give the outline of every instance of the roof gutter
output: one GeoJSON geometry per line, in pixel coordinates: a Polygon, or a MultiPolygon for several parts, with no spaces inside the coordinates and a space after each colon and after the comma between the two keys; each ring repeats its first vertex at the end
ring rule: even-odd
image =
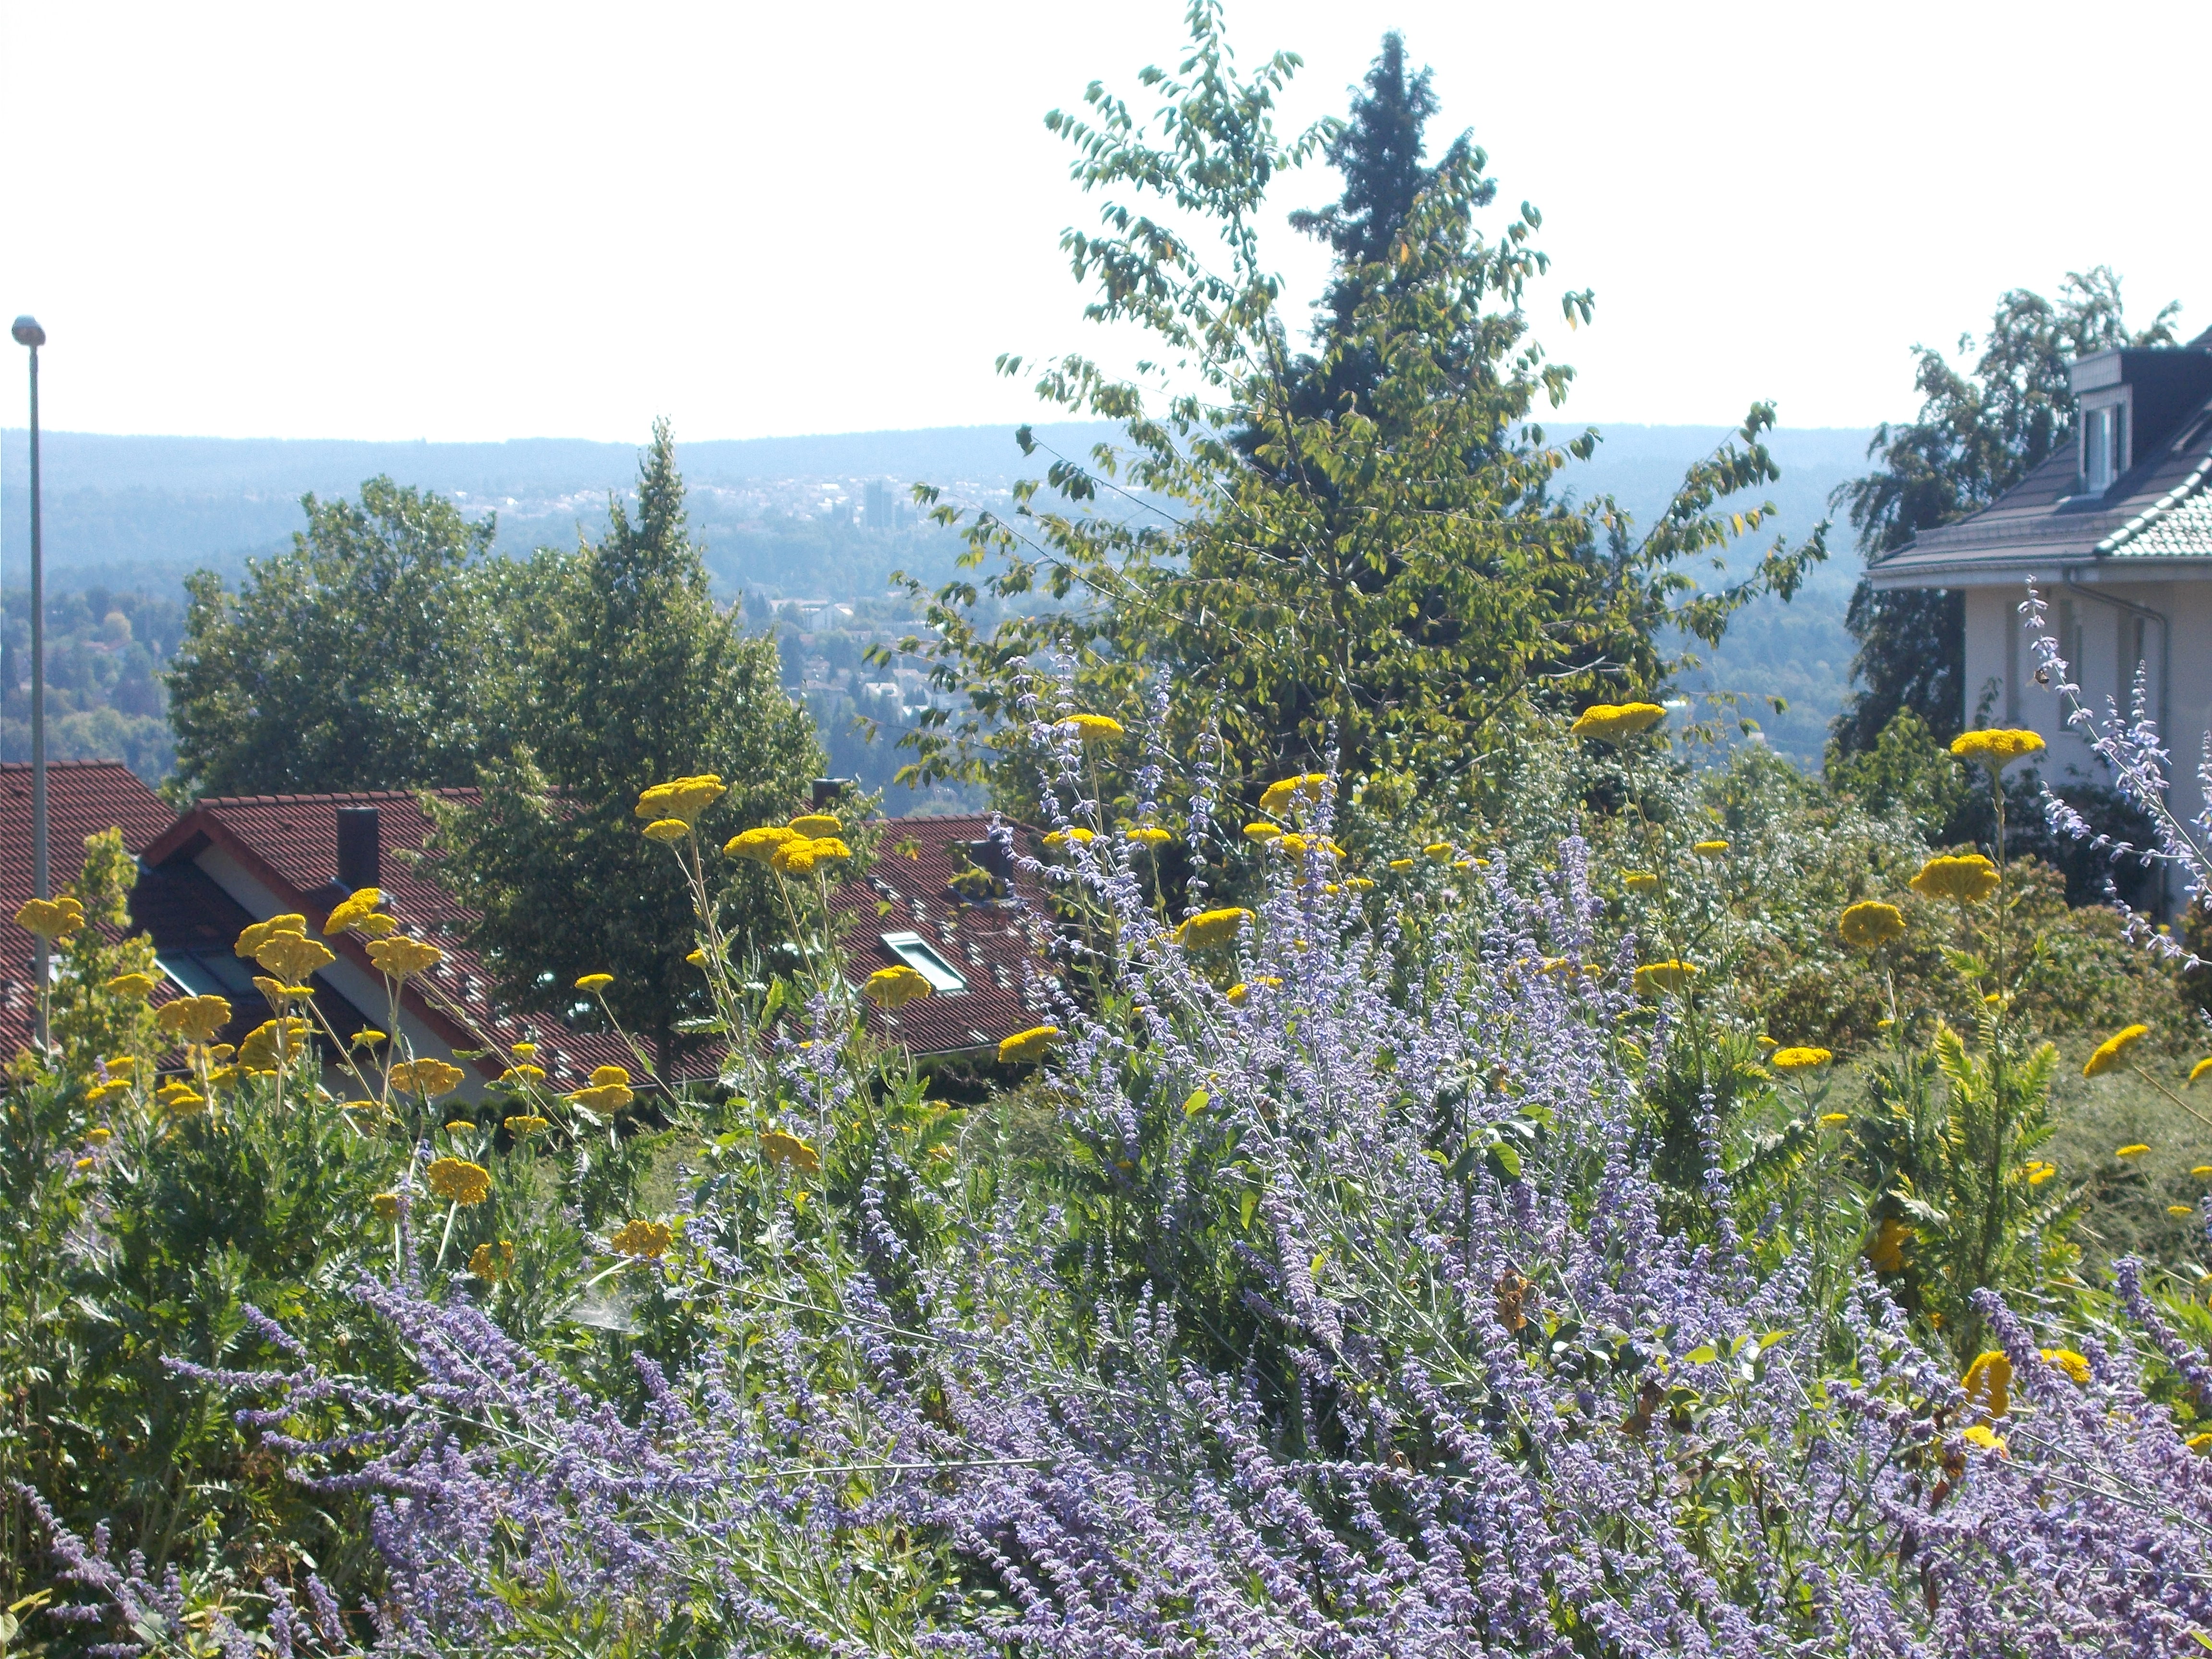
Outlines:
{"type": "MultiPolygon", "coordinates": [[[[2167,617],[2155,609],[2079,581],[2077,573],[2083,567],[2077,565],[2062,568],[2062,585],[2070,594],[2112,606],[2124,613],[2155,624],[2159,629],[2160,647],[2155,720],[2160,732],[2164,737],[2170,699],[2171,627],[2167,617]]],[[[2170,911],[2167,865],[2160,861],[2158,892],[2161,915],[2170,911]]]]}

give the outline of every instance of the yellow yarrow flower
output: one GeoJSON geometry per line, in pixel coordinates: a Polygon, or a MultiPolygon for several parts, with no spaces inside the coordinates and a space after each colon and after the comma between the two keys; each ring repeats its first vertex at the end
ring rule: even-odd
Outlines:
{"type": "Polygon", "coordinates": [[[2084,1355],[2064,1347],[2039,1350],[2041,1357],[2077,1385],[2086,1385],[2090,1382],[2092,1374],[2088,1362],[2084,1355]]]}
{"type": "Polygon", "coordinates": [[[1397,858],[1389,860],[1389,868],[1394,872],[1405,872],[1415,868],[1415,860],[1411,858],[1397,858]]]}
{"type": "Polygon", "coordinates": [[[1809,1046],[1792,1046],[1779,1048],[1769,1056],[1767,1063],[1778,1071],[1787,1073],[1816,1068],[1829,1064],[1832,1059],[1832,1052],[1826,1048],[1809,1046]]]}
{"type": "Polygon", "coordinates": [[[1908,884],[1915,893],[1931,900],[1945,900],[1964,905],[1978,904],[1996,889],[2002,878],[1996,866],[1984,855],[1977,854],[1958,856],[1943,855],[1929,859],[1908,884]]]}
{"type": "Polygon", "coordinates": [[[1571,734],[1616,744],[1666,719],[1665,708],[1650,702],[1632,702],[1620,705],[1601,703],[1590,706],[1579,715],[1571,728],[1571,734]]]}
{"type": "Polygon", "coordinates": [[[1865,1252],[1870,1263],[1881,1273],[1894,1274],[1902,1271],[1905,1266],[1903,1253],[1905,1246],[1915,1238],[1915,1230],[1894,1217],[1884,1220],[1865,1252]]]}
{"type": "Polygon", "coordinates": [[[2009,1407],[2008,1389],[2013,1377],[2013,1364],[2008,1355],[1999,1349],[1981,1353],[1968,1367],[1962,1379],[1962,1387],[1969,1401],[1980,1408],[1990,1419],[2007,1416],[2009,1407]]]}
{"type": "Polygon", "coordinates": [[[1279,780],[1269,785],[1262,793],[1259,805],[1261,811],[1279,815],[1298,805],[1319,803],[1329,781],[1326,774],[1306,774],[1279,780]]]}
{"type": "Polygon", "coordinates": [[[640,1261],[661,1259],[673,1244],[674,1232],[666,1224],[647,1220],[631,1220],[610,1237],[610,1245],[617,1252],[640,1261]]]}
{"type": "Polygon", "coordinates": [[[2196,1212],[2196,1206],[2179,1203],[2167,1206],[2167,1212],[2170,1217],[2179,1218],[2192,1217],[2196,1212]]]}
{"type": "Polygon", "coordinates": [[[1656,890],[1660,885],[1660,878],[1656,873],[1632,870],[1624,874],[1622,883],[1626,890],[1637,892],[1646,892],[1656,890]]]}
{"type": "Polygon", "coordinates": [[[1252,988],[1279,988],[1283,981],[1277,976],[1259,976],[1249,983],[1240,982],[1231,987],[1224,995],[1231,1006],[1241,1008],[1247,1005],[1252,988]]]}
{"type": "Polygon", "coordinates": [[[1821,1115],[1818,1121],[1824,1127],[1838,1127],[1849,1121],[1847,1113],[1832,1112],[1821,1115]]]}
{"type": "Polygon", "coordinates": [[[469,1272],[477,1279],[490,1281],[504,1279],[512,1273],[515,1254],[513,1243],[507,1240],[500,1240],[496,1243],[488,1243],[477,1244],[469,1258],[469,1272]]]}
{"type": "Polygon", "coordinates": [[[2116,1149],[2114,1155],[2118,1158],[2125,1158],[2143,1155],[2152,1149],[2148,1143],[2130,1143],[2116,1149]]]}
{"type": "Polygon", "coordinates": [[[1030,1029],[1006,1038],[998,1046],[997,1057],[1000,1064],[1024,1064],[1040,1060],[1060,1041],[1062,1034],[1059,1027],[1048,1025],[1030,1029]]]}
{"type": "Polygon", "coordinates": [[[1838,932],[1847,944],[1860,949],[1875,949],[1903,936],[1907,927],[1900,908],[1886,902],[1869,900],[1852,904],[1842,912],[1838,921],[1838,932]]]}
{"type": "Polygon", "coordinates": [[[67,896],[53,900],[29,899],[15,914],[14,921],[27,931],[52,941],[64,940],[82,928],[85,920],[81,902],[67,896]]]}
{"type": "Polygon", "coordinates": [[[770,862],[777,848],[787,842],[808,838],[787,826],[770,825],[750,829],[731,838],[722,848],[727,856],[764,864],[770,862]]]}
{"type": "Polygon", "coordinates": [[[486,1169],[472,1162],[447,1156],[431,1162],[424,1172],[428,1189],[434,1195],[467,1208],[484,1202],[490,1194],[490,1174],[486,1169]]]}
{"type": "Polygon", "coordinates": [[[2136,1024],[2127,1026],[2100,1045],[2085,1063],[2082,1074],[2086,1078],[2093,1078],[2126,1063],[2131,1050],[2150,1031],[2147,1024],[2136,1024]]]}
{"type": "Polygon", "coordinates": [[[1699,856],[1710,860],[1720,858],[1727,854],[1730,849],[1730,843],[1725,839],[1716,838],[1700,841],[1693,844],[1692,850],[1699,856]]]}
{"type": "Polygon", "coordinates": [[[614,982],[614,976],[605,973],[592,973],[580,977],[574,983],[575,988],[594,994],[602,992],[614,982]]]}
{"type": "Polygon", "coordinates": [[[550,1127],[549,1120],[535,1114],[521,1114],[505,1117],[502,1124],[510,1134],[519,1139],[526,1139],[545,1132],[550,1127]]]}
{"type": "Polygon", "coordinates": [[[370,1200],[373,1212],[380,1220],[388,1223],[397,1220],[399,1212],[400,1200],[398,1194],[393,1192],[384,1192],[374,1195],[370,1200]]]}
{"type": "Polygon", "coordinates": [[[523,1062],[510,1066],[501,1072],[498,1082],[508,1084],[532,1085],[544,1083],[547,1075],[543,1068],[530,1063],[523,1062]]]}
{"type": "Polygon", "coordinates": [[[444,962],[444,953],[439,947],[409,936],[398,935],[373,941],[367,948],[371,963],[386,977],[400,982],[444,962]]]}
{"type": "Polygon", "coordinates": [[[1700,969],[1694,964],[1675,959],[1638,967],[1633,976],[1636,989],[1644,995],[1662,993],[1679,994],[1686,991],[1700,969]]]}
{"type": "Polygon", "coordinates": [[[779,1129],[770,1128],[759,1134],[759,1145],[763,1156],[770,1162],[813,1173],[818,1172],[820,1166],[819,1154],[815,1148],[800,1138],[779,1129]]]}
{"type": "Polygon", "coordinates": [[[364,1028],[355,1034],[350,1041],[352,1046],[358,1048],[372,1048],[388,1041],[387,1034],[373,1028],[364,1028]]]}
{"type": "Polygon", "coordinates": [[[658,784],[642,792],[634,810],[635,817],[652,821],[672,820],[680,822],[687,830],[695,825],[702,813],[727,792],[720,775],[709,774],[682,778],[668,783],[658,784]]]}
{"type": "Polygon", "coordinates": [[[1954,757],[1980,763],[1998,772],[2014,761],[2044,750],[2045,744],[2041,736],[2033,731],[2016,729],[1986,729],[1963,733],[1954,740],[1950,747],[1954,757]]]}
{"type": "Polygon", "coordinates": [[[1279,826],[1264,822],[1253,822],[1245,825],[1243,833],[1247,839],[1260,842],[1271,842],[1280,836],[1283,833],[1279,826]]]}
{"type": "Polygon", "coordinates": [[[1450,861],[1455,854],[1455,850],[1450,843],[1444,842],[1435,842],[1425,845],[1421,849],[1425,856],[1436,862],[1442,863],[1450,861]]]}
{"type": "Polygon", "coordinates": [[[1061,830],[1056,830],[1048,833],[1042,838],[1043,844],[1048,847],[1056,847],[1072,844],[1089,844],[1094,838],[1093,832],[1086,828],[1074,826],[1061,830]]]}
{"type": "Polygon", "coordinates": [[[656,820],[646,825],[641,833],[648,839],[665,844],[682,841],[692,834],[692,827],[680,819],[668,818],[656,820]]]}
{"type": "Polygon", "coordinates": [[[878,1007],[891,1012],[908,1002],[932,995],[934,990],[927,978],[911,967],[902,963],[874,971],[861,988],[862,994],[878,1007]]]}
{"type": "Polygon", "coordinates": [[[795,836],[809,838],[841,836],[843,832],[842,823],[834,815],[823,813],[811,813],[793,818],[787,826],[795,836]]]}
{"type": "Polygon", "coordinates": [[[288,983],[299,983],[314,972],[335,961],[335,953],[319,942],[293,933],[270,936],[254,953],[253,959],[262,966],[282,976],[288,983]]]}
{"type": "Polygon", "coordinates": [[[1165,844],[1172,839],[1170,831],[1158,826],[1144,826],[1128,830],[1128,840],[1154,848],[1165,844]]]}
{"type": "Polygon", "coordinates": [[[422,1058],[393,1066],[388,1076],[392,1087],[406,1093],[419,1094],[428,1099],[435,1099],[456,1091],[466,1079],[461,1067],[435,1058],[422,1058]]]}
{"type": "Polygon", "coordinates": [[[373,913],[384,900],[383,890],[375,887],[366,887],[356,890],[331,910],[321,930],[325,937],[339,934],[354,927],[373,913]]]}
{"type": "Polygon", "coordinates": [[[1099,743],[1124,735],[1124,729],[1119,722],[1110,717],[1091,714],[1079,714],[1066,717],[1056,722],[1057,730],[1072,732],[1085,743],[1099,743]]]}
{"type": "Polygon", "coordinates": [[[254,959],[262,947],[271,937],[285,933],[305,935],[307,923],[305,915],[296,913],[283,913],[248,927],[241,932],[234,944],[234,953],[241,958],[254,959]]]}
{"type": "Polygon", "coordinates": [[[2055,1164],[2045,1160],[2035,1160],[2024,1166],[2026,1179],[2030,1186],[2039,1186],[2057,1176],[2057,1169],[2055,1164]]]}
{"type": "Polygon", "coordinates": [[[1187,950],[1201,950],[1234,943],[1246,923],[1251,920],[1253,912],[1240,906],[1207,910],[1191,916],[1177,927],[1173,936],[1175,943],[1187,950]]]}
{"type": "Polygon", "coordinates": [[[129,972],[113,977],[106,981],[105,988],[113,995],[132,1000],[143,1000],[150,996],[157,983],[153,976],[141,972],[129,972]]]}
{"type": "Polygon", "coordinates": [[[2006,1454],[2007,1447],[2005,1440],[1986,1426],[1977,1425],[1969,1427],[1963,1431],[1962,1437],[1968,1443],[2002,1455],[2006,1454]]]}
{"type": "Polygon", "coordinates": [[[258,1071],[275,1071],[280,1057],[289,1060],[299,1057],[313,1043],[309,1023],[298,1016],[268,1020],[249,1033],[238,1048],[238,1065],[258,1071]]]}
{"type": "Polygon", "coordinates": [[[2212,1056],[2197,1061],[2190,1073],[2187,1080],[2187,1085],[2192,1085],[2201,1078],[2212,1073],[2212,1056]]]}

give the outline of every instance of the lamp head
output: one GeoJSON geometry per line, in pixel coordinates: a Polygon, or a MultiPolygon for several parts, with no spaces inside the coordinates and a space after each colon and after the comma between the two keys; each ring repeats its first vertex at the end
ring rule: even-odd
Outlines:
{"type": "Polygon", "coordinates": [[[33,317],[22,314],[15,319],[11,331],[14,338],[18,343],[35,349],[46,343],[47,335],[33,317]]]}

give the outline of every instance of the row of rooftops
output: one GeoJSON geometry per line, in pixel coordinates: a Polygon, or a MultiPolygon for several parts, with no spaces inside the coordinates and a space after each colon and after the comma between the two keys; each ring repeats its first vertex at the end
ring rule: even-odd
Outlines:
{"type": "Polygon", "coordinates": [[[1922,531],[1906,545],[1869,562],[1869,575],[1876,587],[1954,587],[2006,582],[2085,566],[2123,567],[2144,575],[2212,576],[2212,329],[2180,347],[2113,349],[2082,358],[2072,366],[2072,389],[2077,404],[2076,435],[1993,504],[1954,524],[1922,531]]]}
{"type": "MultiPolygon", "coordinates": [[[[276,914],[297,911],[319,924],[353,887],[377,885],[404,926],[447,952],[432,973],[436,996],[408,992],[401,1022],[419,1051],[467,1052],[480,1043],[471,1026],[503,1043],[532,1040],[553,1083],[574,1088],[598,1065],[633,1060],[616,1036],[504,1009],[468,937],[474,917],[432,878],[422,854],[433,825],[416,795],[396,792],[210,799],[178,813],[119,763],[82,762],[48,766],[50,854],[56,890],[81,872],[86,837],[114,826],[141,866],[130,902],[133,928],[151,935],[166,984],[158,995],[218,994],[231,1000],[235,1015],[226,1041],[270,1016],[233,944],[244,927],[276,914]],[[436,1005],[445,999],[467,1014],[465,1024],[436,1005]]],[[[880,1034],[922,1056],[981,1050],[1042,1021],[1042,894],[1012,861],[994,858],[986,817],[893,819],[871,873],[832,890],[846,923],[846,972],[857,983],[875,969],[904,961],[932,980],[937,994],[869,1018],[880,1034]],[[952,884],[979,864],[989,866],[1006,902],[978,902],[952,884]]],[[[30,768],[0,764],[0,1054],[10,1054],[30,1041],[33,1003],[33,940],[11,918],[31,891],[30,768]]],[[[388,1023],[383,986],[356,939],[331,940],[341,957],[315,978],[319,1008],[340,1033],[388,1023]]],[[[488,1079],[500,1060],[463,1060],[488,1079]]]]}

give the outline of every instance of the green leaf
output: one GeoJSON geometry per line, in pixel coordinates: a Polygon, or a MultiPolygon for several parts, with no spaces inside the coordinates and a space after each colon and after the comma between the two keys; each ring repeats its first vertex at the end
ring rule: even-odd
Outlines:
{"type": "Polygon", "coordinates": [[[1200,1089],[1192,1092],[1183,1103],[1183,1111],[1186,1116],[1194,1116],[1205,1109],[1211,1097],[1206,1091],[1200,1089]]]}
{"type": "Polygon", "coordinates": [[[1708,1342],[1694,1348],[1683,1357],[1686,1363],[1697,1364],[1712,1363],[1720,1357],[1718,1349],[1708,1342]]]}

